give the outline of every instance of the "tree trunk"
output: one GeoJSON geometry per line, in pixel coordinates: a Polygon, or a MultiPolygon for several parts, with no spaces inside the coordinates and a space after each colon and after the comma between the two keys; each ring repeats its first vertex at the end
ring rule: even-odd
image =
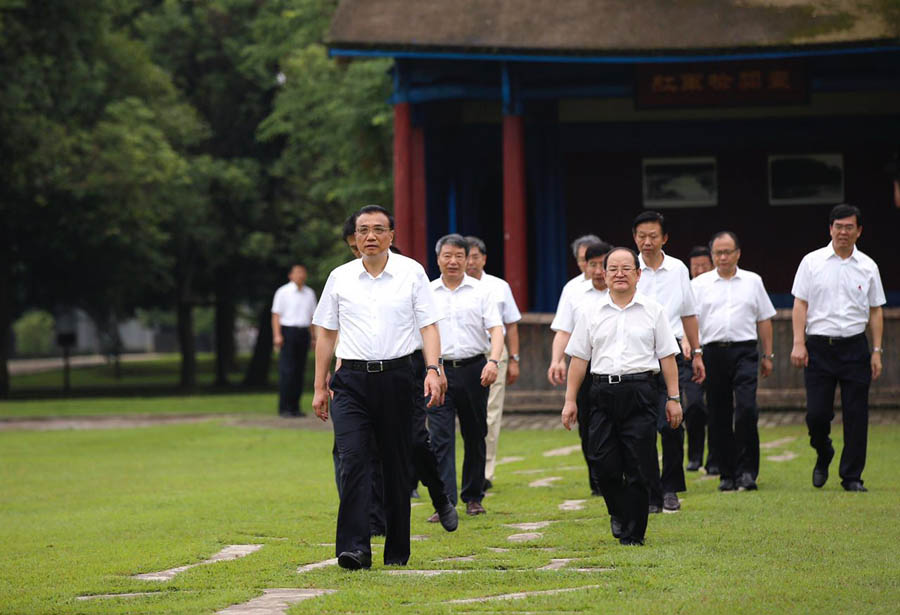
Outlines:
{"type": "Polygon", "coordinates": [[[215,384],[221,386],[229,385],[228,374],[235,366],[235,349],[234,332],[236,313],[233,279],[224,272],[217,275],[216,288],[215,319],[215,357],[216,371],[215,384]]]}
{"type": "Polygon", "coordinates": [[[245,375],[244,384],[251,386],[267,386],[273,350],[273,337],[271,321],[271,310],[269,304],[264,304],[258,312],[258,333],[253,354],[245,375]]]}
{"type": "Polygon", "coordinates": [[[180,296],[177,307],[177,330],[180,352],[182,357],[180,369],[180,387],[185,388],[193,388],[196,384],[196,358],[192,306],[191,302],[180,296]]]}

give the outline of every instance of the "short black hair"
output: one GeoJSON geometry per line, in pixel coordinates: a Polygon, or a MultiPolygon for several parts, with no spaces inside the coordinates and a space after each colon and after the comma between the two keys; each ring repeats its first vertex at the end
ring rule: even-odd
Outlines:
{"type": "Polygon", "coordinates": [[[455,247],[463,248],[468,257],[470,243],[461,235],[456,233],[452,233],[442,236],[437,242],[435,248],[435,253],[439,255],[443,246],[448,244],[455,247]]]}
{"type": "Polygon", "coordinates": [[[350,236],[355,236],[356,228],[356,222],[357,214],[353,213],[345,221],[343,225],[343,233],[342,238],[346,241],[350,236]]]}
{"type": "Polygon", "coordinates": [[[389,229],[394,231],[394,217],[383,206],[372,204],[370,205],[366,205],[356,212],[355,219],[364,214],[375,214],[379,213],[385,215],[389,221],[389,229]]]}
{"type": "Polygon", "coordinates": [[[856,216],[856,223],[860,228],[862,225],[861,211],[858,207],[844,203],[846,204],[840,204],[833,207],[829,215],[829,227],[833,224],[835,220],[845,218],[852,216],[856,216]]]}
{"type": "Polygon", "coordinates": [[[585,260],[588,261],[598,257],[606,255],[611,250],[612,246],[608,243],[602,240],[601,240],[588,244],[585,253],[585,260]]]}
{"type": "Polygon", "coordinates": [[[710,254],[712,251],[712,247],[715,240],[724,236],[728,236],[732,238],[734,242],[736,249],[740,250],[740,244],[739,240],[737,236],[734,232],[725,230],[726,231],[720,231],[714,234],[711,238],[709,242],[709,246],[710,254]]]}
{"type": "Polygon", "coordinates": [[[664,216],[659,212],[648,210],[638,215],[634,220],[632,226],[632,234],[636,234],[637,226],[643,223],[652,222],[658,223],[664,236],[667,234],[664,216]]]}
{"type": "Polygon", "coordinates": [[[486,246],[484,241],[478,237],[474,236],[466,236],[464,239],[469,243],[470,249],[474,247],[478,249],[483,255],[487,255],[486,246]]]}
{"type": "Polygon", "coordinates": [[[694,246],[691,250],[689,254],[689,259],[696,257],[706,257],[711,259],[711,255],[710,248],[706,246],[694,246]]]}
{"type": "Polygon", "coordinates": [[[389,245],[389,250],[394,253],[402,255],[403,254],[400,248],[393,244],[389,245]]]}
{"type": "Polygon", "coordinates": [[[625,251],[631,254],[634,261],[635,269],[640,269],[639,257],[636,251],[631,248],[622,246],[619,246],[611,248],[604,258],[603,263],[604,270],[605,268],[606,270],[609,256],[615,252],[620,251],[625,251]]]}

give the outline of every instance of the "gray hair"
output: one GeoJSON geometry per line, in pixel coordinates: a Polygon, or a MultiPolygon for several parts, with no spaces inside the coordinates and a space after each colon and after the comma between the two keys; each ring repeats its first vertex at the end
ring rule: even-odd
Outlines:
{"type": "Polygon", "coordinates": [[[578,255],[578,250],[584,245],[601,241],[600,238],[593,234],[589,234],[580,237],[576,239],[571,243],[571,247],[573,255],[573,257],[577,259],[578,255]]]}
{"type": "Polygon", "coordinates": [[[466,236],[465,239],[469,244],[470,248],[476,248],[480,251],[482,255],[487,255],[486,246],[485,242],[478,237],[474,236],[466,236]]]}
{"type": "Polygon", "coordinates": [[[442,247],[448,244],[455,247],[463,248],[467,256],[469,252],[469,244],[462,235],[455,233],[451,233],[440,238],[435,245],[435,250],[436,254],[440,254],[442,247]]]}

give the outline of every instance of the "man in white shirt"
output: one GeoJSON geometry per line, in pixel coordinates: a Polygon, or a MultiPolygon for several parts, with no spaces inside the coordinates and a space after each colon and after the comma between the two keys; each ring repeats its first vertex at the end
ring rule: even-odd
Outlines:
{"type": "Polygon", "coordinates": [[[505,280],[484,272],[487,259],[486,245],[479,237],[467,236],[466,241],[470,244],[466,267],[466,274],[486,285],[492,294],[500,312],[506,341],[499,366],[497,379],[490,387],[487,406],[487,423],[485,477],[485,491],[493,486],[500,429],[501,428],[506,386],[514,384],[518,378],[520,361],[519,346],[518,323],[522,319],[509,285],[505,280]]]}
{"type": "Polygon", "coordinates": [[[586,271],[586,260],[584,255],[588,245],[600,241],[600,238],[593,234],[589,234],[576,238],[571,244],[572,252],[578,266],[580,273],[568,281],[564,286],[560,294],[558,305],[562,304],[566,296],[572,289],[577,287],[588,280],[590,276],[586,271]]]}
{"type": "MultiPolygon", "coordinates": [[[[681,261],[666,254],[662,249],[668,240],[664,217],[656,211],[647,211],[637,216],[633,223],[633,237],[640,254],[641,276],[637,286],[640,292],[654,299],[665,307],[671,329],[682,351],[676,357],[681,382],[692,378],[699,383],[706,377],[699,340],[697,312],[687,268],[681,261]]],[[[675,512],[681,508],[677,493],[686,490],[683,465],[684,453],[683,447],[684,431],[681,425],[674,429],[667,424],[664,410],[665,403],[661,382],[658,406],[658,428],[662,445],[662,469],[661,473],[655,445],[646,451],[644,461],[656,478],[651,477],[651,489],[650,500],[651,512],[675,512]]]]}
{"type": "Polygon", "coordinates": [[[773,331],[771,319],[776,313],[759,275],[737,267],[741,252],[737,235],[729,231],[722,231],[712,237],[709,247],[717,269],[694,278],[692,285],[698,305],[700,329],[706,368],[706,381],[710,420],[710,441],[719,454],[720,477],[719,491],[756,490],[760,459],[756,395],[759,369],[764,379],[773,371],[773,331]],[[757,337],[762,347],[763,355],[760,362],[757,349],[757,337]]]}
{"type": "Polygon", "coordinates": [[[856,206],[843,204],[833,207],[829,218],[831,241],[827,246],[807,254],[802,260],[795,276],[792,292],[795,298],[792,314],[793,338],[791,361],[795,367],[803,367],[807,398],[807,422],[811,446],[818,452],[812,479],[814,487],[821,488],[827,480],[829,466],[834,453],[830,435],[830,423],[834,416],[833,405],[836,383],[840,383],[841,391],[844,443],[839,469],[843,488],[848,491],[866,492],[861,476],[866,460],[868,420],[868,392],[872,380],[880,376],[882,369],[883,306],[886,300],[877,263],[855,247],[862,231],[861,212],[856,206]],[[870,352],[865,333],[867,323],[870,328],[873,346],[870,352]]]}
{"type": "Polygon", "coordinates": [[[431,441],[442,479],[452,504],[457,504],[455,442],[455,425],[458,417],[465,450],[459,496],[465,503],[467,515],[483,514],[485,510],[481,503],[484,496],[486,417],[489,387],[496,380],[503,347],[502,319],[491,288],[465,274],[469,244],[460,234],[449,234],[438,240],[436,249],[441,276],[430,283],[443,317],[438,324],[442,343],[441,352],[448,386],[444,402],[429,412],[428,423],[431,441]]]}
{"type": "MultiPolygon", "coordinates": [[[[588,245],[584,253],[586,261],[586,271],[591,277],[566,295],[561,302],[550,326],[555,333],[553,338],[551,362],[548,371],[548,378],[552,384],[566,384],[566,365],[565,350],[581,311],[593,308],[598,300],[606,298],[607,288],[603,260],[612,247],[602,240],[588,245]]],[[[584,459],[588,463],[587,436],[585,430],[588,424],[584,417],[589,407],[590,379],[585,379],[580,389],[576,400],[578,411],[578,423],[584,459]]],[[[593,496],[601,496],[599,480],[590,471],[592,466],[588,462],[589,484],[593,496]]],[[[590,362],[587,369],[590,370],[590,362]]]]}
{"type": "Polygon", "coordinates": [[[647,525],[649,494],[648,477],[641,459],[645,450],[654,444],[657,418],[657,374],[661,371],[665,383],[667,423],[675,429],[682,421],[675,354],[679,350],[663,307],[636,289],[641,274],[637,254],[629,248],[613,248],[605,258],[606,279],[609,291],[604,300],[599,298],[590,310],[581,310],[565,352],[571,356],[567,381],[566,398],[561,417],[564,426],[569,429],[578,416],[577,397],[590,361],[590,406],[586,416],[587,428],[580,430],[588,436],[588,459],[600,481],[601,490],[611,516],[612,534],[624,545],[643,545],[647,525]]]}
{"type": "MultiPolygon", "coordinates": [[[[685,469],[689,471],[697,471],[704,465],[703,458],[707,437],[708,412],[705,397],[706,383],[697,383],[690,379],[680,382],[684,399],[684,421],[687,443],[687,458],[688,462],[685,469]]],[[[714,267],[708,246],[695,246],[689,254],[689,270],[692,281],[698,276],[714,269],[714,267]]],[[[708,475],[719,475],[718,462],[715,458],[714,447],[710,441],[705,468],[708,475]]]]}
{"type": "Polygon", "coordinates": [[[299,407],[299,400],[303,390],[306,363],[311,343],[315,343],[315,335],[310,332],[312,317],[317,305],[315,293],[306,285],[307,271],[303,265],[294,264],[288,275],[289,282],[278,288],[274,296],[271,310],[272,314],[273,346],[280,351],[279,360],[279,415],[286,417],[304,416],[299,407]]]}
{"type": "Polygon", "coordinates": [[[431,396],[430,406],[441,404],[443,395],[439,377],[440,337],[437,324],[440,314],[423,268],[416,261],[388,251],[394,235],[394,220],[382,207],[371,205],[359,210],[356,220],[357,244],[363,256],[331,271],[312,322],[320,328],[316,348],[314,411],[324,422],[329,414],[328,369],[335,353],[342,363],[331,379],[331,411],[341,464],[341,493],[336,536],[337,564],[350,570],[371,567],[369,512],[371,504],[371,443],[374,438],[380,452],[383,472],[386,520],[385,565],[405,565],[409,557],[410,510],[409,493],[410,444],[414,395],[431,396]],[[427,367],[423,390],[415,391],[410,357],[418,344],[417,330],[421,335],[427,367]]]}

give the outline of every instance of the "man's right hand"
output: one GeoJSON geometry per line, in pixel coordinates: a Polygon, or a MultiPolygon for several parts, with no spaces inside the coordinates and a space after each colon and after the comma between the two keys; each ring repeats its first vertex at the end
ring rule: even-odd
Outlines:
{"type": "Polygon", "coordinates": [[[315,413],[324,423],[328,418],[328,404],[330,396],[328,388],[317,388],[315,389],[312,406],[315,413]]]}
{"type": "Polygon", "coordinates": [[[431,397],[426,406],[428,408],[434,407],[443,404],[445,391],[442,385],[441,379],[438,377],[437,373],[429,369],[426,374],[424,381],[423,397],[431,397]]]}
{"type": "Polygon", "coordinates": [[[809,357],[808,356],[808,352],[805,343],[795,343],[792,348],[790,358],[792,366],[800,368],[808,366],[809,357]]]}
{"type": "Polygon", "coordinates": [[[561,385],[566,383],[566,374],[567,368],[565,359],[562,359],[556,362],[551,362],[547,374],[548,380],[552,386],[556,386],[561,385]]]}
{"type": "Polygon", "coordinates": [[[561,415],[562,424],[567,430],[571,430],[571,428],[577,421],[577,407],[574,401],[566,401],[562,410],[561,415]]]}
{"type": "Polygon", "coordinates": [[[275,349],[279,350],[282,348],[284,341],[283,336],[279,334],[275,334],[273,337],[273,345],[275,349]]]}

